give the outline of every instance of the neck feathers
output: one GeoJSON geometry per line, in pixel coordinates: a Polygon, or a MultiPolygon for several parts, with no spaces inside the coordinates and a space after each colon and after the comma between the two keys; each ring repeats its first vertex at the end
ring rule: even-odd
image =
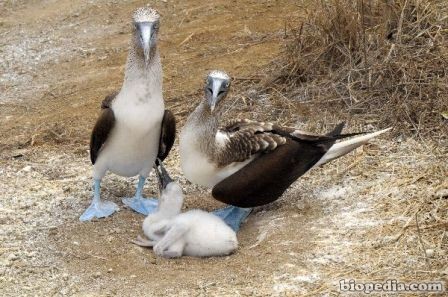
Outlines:
{"type": "Polygon", "coordinates": [[[221,115],[219,112],[211,113],[208,105],[206,101],[202,101],[195,110],[189,117],[187,121],[187,124],[192,131],[198,135],[199,147],[201,151],[209,156],[213,156],[215,149],[215,136],[218,130],[220,125],[221,115]]]}
{"type": "Polygon", "coordinates": [[[176,193],[170,192],[170,190],[166,190],[162,191],[160,199],[158,208],[158,212],[164,216],[165,217],[172,217],[177,215],[182,212],[181,211],[183,204],[184,199],[183,196],[176,193]]]}
{"type": "Polygon", "coordinates": [[[140,80],[141,79],[148,81],[153,81],[161,85],[162,83],[162,70],[160,57],[158,49],[156,48],[152,50],[148,63],[145,62],[143,56],[138,52],[133,45],[129,52],[126,65],[125,74],[125,83],[128,81],[140,80]]]}

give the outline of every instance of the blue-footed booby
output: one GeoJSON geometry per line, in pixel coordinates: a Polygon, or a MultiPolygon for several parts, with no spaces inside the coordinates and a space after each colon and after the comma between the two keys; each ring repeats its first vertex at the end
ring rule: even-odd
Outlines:
{"type": "Polygon", "coordinates": [[[214,212],[225,220],[234,230],[238,230],[241,223],[249,214],[252,207],[268,204],[278,199],[292,183],[314,166],[323,164],[344,155],[375,137],[389,130],[387,129],[368,134],[364,133],[341,134],[344,124],[339,124],[333,131],[326,135],[319,135],[306,132],[294,128],[281,126],[274,123],[235,119],[226,124],[221,123],[224,104],[223,104],[230,88],[230,78],[225,72],[216,70],[207,75],[204,99],[189,117],[180,135],[180,155],[181,167],[186,178],[192,182],[212,189],[212,195],[216,200],[232,205],[214,212]],[[336,140],[360,134],[365,134],[336,144],[336,140]]]}
{"type": "Polygon", "coordinates": [[[90,157],[93,165],[94,195],[92,202],[88,209],[81,215],[80,220],[85,221],[94,218],[106,217],[118,210],[118,206],[110,201],[100,201],[100,183],[106,172],[110,171],[118,175],[128,177],[139,175],[139,180],[135,196],[131,198],[122,198],[123,203],[138,212],[146,214],[154,210],[158,206],[156,200],[142,198],[142,192],[145,181],[155,163],[156,158],[165,159],[174,141],[175,129],[174,117],[171,112],[165,109],[162,94],[162,70],[160,57],[157,45],[157,37],[159,29],[159,15],[157,11],[147,7],[136,9],[133,15],[131,42],[126,64],[124,81],[120,91],[107,97],[102,103],[102,111],[92,131],[90,145],[90,157]]]}

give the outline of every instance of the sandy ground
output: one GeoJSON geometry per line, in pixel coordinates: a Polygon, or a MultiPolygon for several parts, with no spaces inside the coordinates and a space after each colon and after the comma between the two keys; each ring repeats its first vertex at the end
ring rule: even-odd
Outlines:
{"type": "MultiPolygon", "coordinates": [[[[139,234],[143,217],[125,208],[110,218],[82,224],[77,219],[91,200],[91,167],[88,157],[88,140],[102,97],[121,86],[129,36],[129,16],[143,1],[48,1],[3,1],[0,7],[0,296],[7,296],[284,296],[331,296],[340,294],[338,283],[341,278],[383,282],[390,278],[408,282],[446,280],[448,272],[447,198],[448,194],[446,148],[430,142],[424,143],[411,139],[393,139],[385,137],[342,159],[312,171],[296,182],[278,202],[256,210],[238,234],[240,246],[236,253],[228,257],[204,259],[184,258],[172,260],[156,258],[151,250],[138,247],[128,242],[139,234]]],[[[294,112],[300,108],[293,102],[280,103],[247,87],[280,52],[285,31],[301,12],[296,1],[209,1],[156,1],[152,3],[163,15],[160,40],[164,71],[164,89],[167,106],[175,112],[180,126],[200,98],[204,75],[213,68],[223,68],[236,77],[231,114],[281,121],[285,111],[294,112]]],[[[204,189],[188,183],[179,172],[177,147],[166,162],[170,170],[187,192],[186,208],[214,208],[219,206],[204,189]]],[[[103,197],[121,205],[120,197],[133,194],[135,181],[108,174],[103,183],[103,197]]],[[[153,176],[144,188],[147,196],[157,195],[153,176]]],[[[383,127],[367,127],[360,123],[352,123],[352,130],[359,128],[379,129],[383,127]]],[[[287,117],[286,122],[298,125],[299,113],[296,118],[287,117]]]]}

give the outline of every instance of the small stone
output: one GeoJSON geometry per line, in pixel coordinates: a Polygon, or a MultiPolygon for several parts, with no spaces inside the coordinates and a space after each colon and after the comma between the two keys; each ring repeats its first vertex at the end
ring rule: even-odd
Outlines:
{"type": "Polygon", "coordinates": [[[63,288],[60,292],[60,294],[64,296],[69,294],[70,289],[67,287],[63,288]]]}
{"type": "Polygon", "coordinates": [[[157,264],[156,259],[154,258],[152,259],[150,259],[150,263],[153,264],[157,264]]]}
{"type": "Polygon", "coordinates": [[[8,256],[8,260],[13,261],[17,260],[18,258],[18,256],[12,253],[13,254],[11,254],[8,256]]]}
{"type": "Polygon", "coordinates": [[[434,255],[434,250],[432,249],[426,249],[426,253],[427,257],[432,258],[434,255]]]}
{"type": "Polygon", "coordinates": [[[77,241],[74,241],[73,243],[74,245],[78,246],[81,244],[77,241]]]}
{"type": "Polygon", "coordinates": [[[129,278],[136,278],[137,276],[133,274],[129,276],[131,277],[129,278]]]}
{"type": "Polygon", "coordinates": [[[113,271],[112,267],[111,269],[110,267],[107,272],[110,273],[113,271]]]}
{"type": "Polygon", "coordinates": [[[65,273],[63,273],[62,278],[63,280],[67,281],[69,278],[69,274],[65,273]]]}
{"type": "Polygon", "coordinates": [[[96,272],[93,276],[94,278],[98,278],[101,277],[102,273],[101,275],[101,272],[96,272]]]}
{"type": "Polygon", "coordinates": [[[21,171],[26,172],[30,172],[32,169],[32,167],[30,166],[25,166],[24,169],[23,167],[21,171]]]}

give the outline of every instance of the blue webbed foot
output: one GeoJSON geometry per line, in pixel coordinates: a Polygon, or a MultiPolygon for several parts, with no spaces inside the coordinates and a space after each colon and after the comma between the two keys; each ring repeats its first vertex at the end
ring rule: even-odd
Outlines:
{"type": "Polygon", "coordinates": [[[240,229],[240,227],[244,220],[248,217],[252,210],[252,208],[241,208],[233,206],[229,206],[213,211],[212,213],[217,216],[224,220],[225,223],[229,226],[236,232],[240,229]]]}
{"type": "Polygon", "coordinates": [[[156,211],[158,206],[158,200],[153,198],[149,198],[149,199],[141,197],[133,197],[131,198],[122,198],[122,202],[127,206],[134,210],[135,211],[144,215],[147,215],[156,211]]]}
{"type": "Polygon", "coordinates": [[[122,198],[122,202],[129,207],[135,211],[144,215],[147,215],[156,211],[158,206],[158,200],[153,198],[148,199],[142,197],[142,193],[144,184],[146,179],[147,178],[143,176],[139,176],[139,179],[137,187],[135,196],[131,198],[122,198]]]}
{"type": "Polygon", "coordinates": [[[114,203],[110,201],[95,201],[91,203],[91,204],[80,217],[79,220],[82,221],[88,221],[92,219],[93,218],[98,218],[107,217],[119,210],[119,207],[114,203]]]}

